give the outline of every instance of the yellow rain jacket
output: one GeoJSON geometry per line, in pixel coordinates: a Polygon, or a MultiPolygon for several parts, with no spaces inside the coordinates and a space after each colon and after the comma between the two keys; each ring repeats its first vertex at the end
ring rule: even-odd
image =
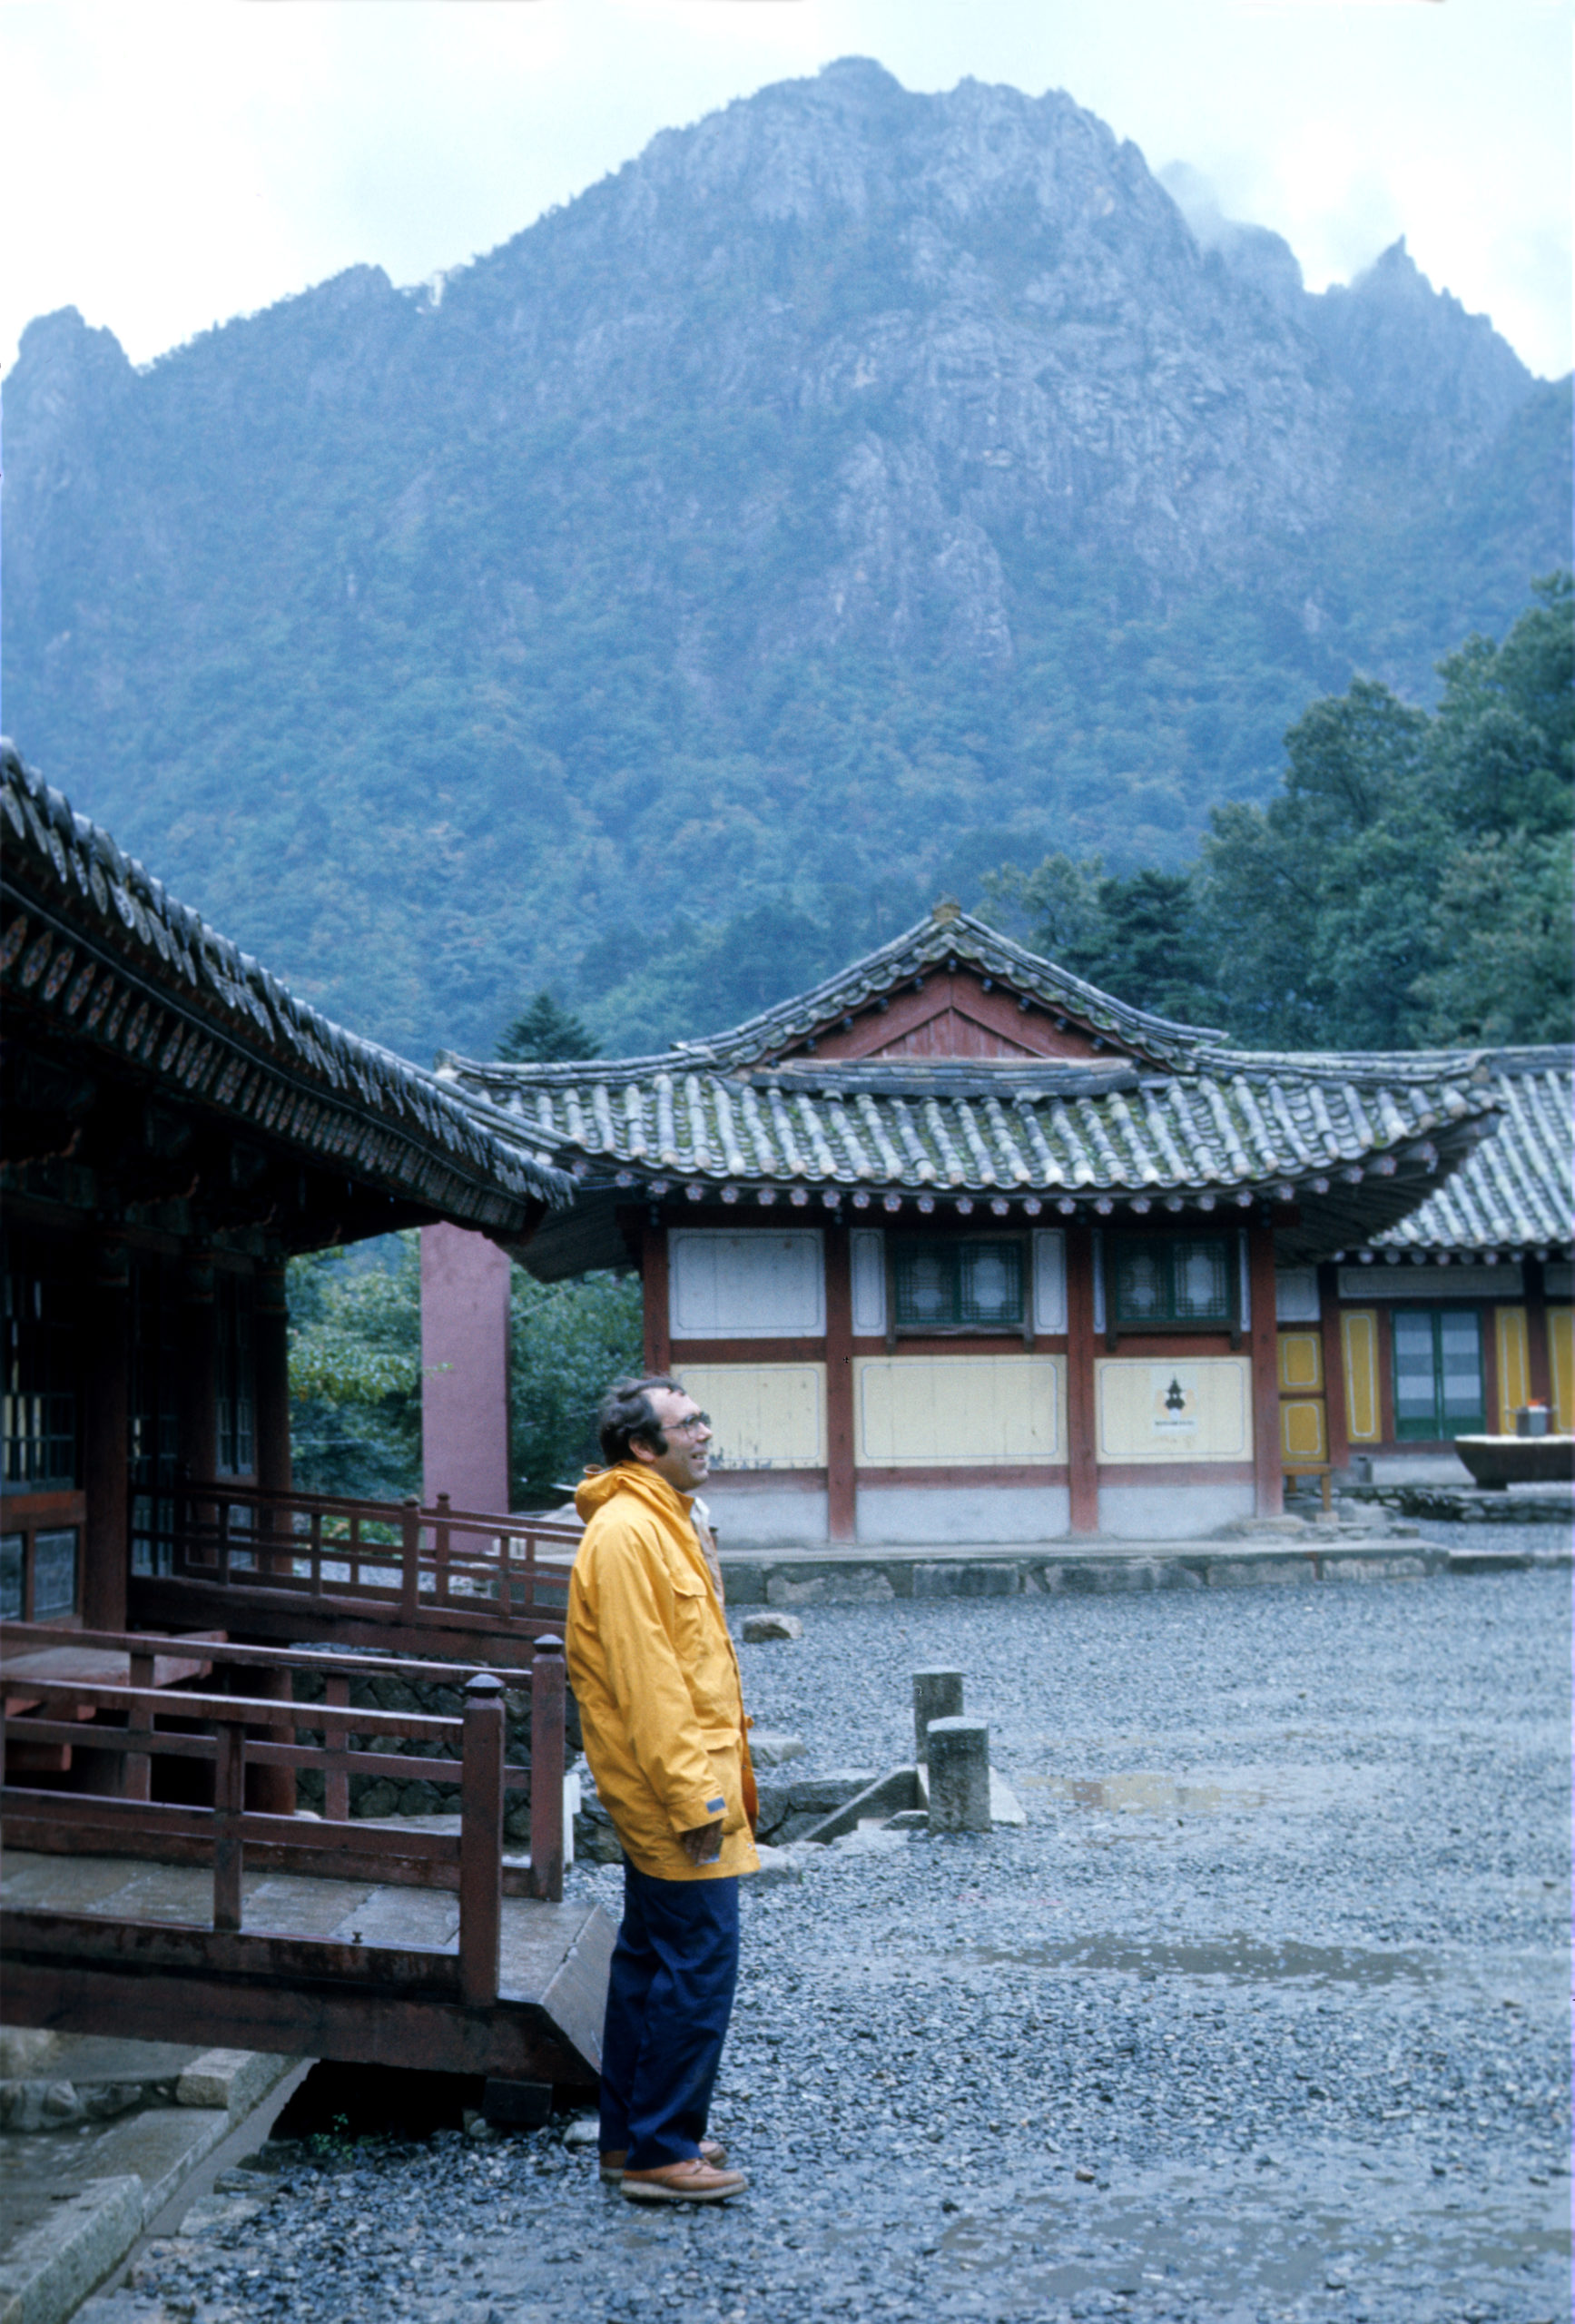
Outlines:
{"type": "Polygon", "coordinates": [[[752,1830],[759,1809],[747,1743],[738,1662],[690,1515],[690,1501],[642,1464],[631,1462],[589,1474],[576,1495],[586,1528],[573,1567],[566,1634],[566,1658],[581,1718],[586,1753],[598,1792],[631,1861],[646,1875],[673,1881],[726,1877],[758,1870],[752,1830]],[[724,1832],[720,1858],[711,1865],[692,1864],[678,1836],[721,1817],[724,1832]]]}

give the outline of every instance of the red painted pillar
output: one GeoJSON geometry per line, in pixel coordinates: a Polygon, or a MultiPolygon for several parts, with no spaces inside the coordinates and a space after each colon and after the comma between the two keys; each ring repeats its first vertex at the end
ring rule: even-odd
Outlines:
{"type": "Polygon", "coordinates": [[[442,1223],[421,1230],[422,1424],[424,1497],[428,1507],[444,1492],[458,1510],[505,1514],[509,1507],[509,1261],[487,1237],[442,1223]]]}
{"type": "Polygon", "coordinates": [[[671,1364],[669,1307],[669,1261],[667,1230],[662,1223],[646,1223],[642,1242],[642,1276],[645,1362],[648,1376],[668,1374],[671,1364]]]}
{"type": "Polygon", "coordinates": [[[1334,1469],[1343,1472],[1348,1468],[1350,1457],[1347,1425],[1347,1403],[1338,1293],[1338,1271],[1333,1264],[1323,1264],[1317,1270],[1326,1414],[1327,1453],[1334,1469]]]}
{"type": "Polygon", "coordinates": [[[1095,1398],[1095,1360],[1093,1252],[1091,1231],[1079,1222],[1068,1226],[1066,1242],[1068,1322],[1067,1385],[1069,1526],[1072,1534],[1095,1534],[1100,1530],[1095,1398]]]}
{"type": "Polygon", "coordinates": [[[1272,1226],[1265,1222],[1254,1222],[1247,1230],[1251,1320],[1250,1344],[1253,1398],[1255,1513],[1260,1516],[1279,1514],[1283,1510],[1283,1472],[1280,1426],[1275,1239],[1272,1226]]]}
{"type": "Polygon", "coordinates": [[[1531,1402],[1552,1405],[1552,1392],[1545,1287],[1544,1262],[1528,1257],[1522,1264],[1526,1323],[1529,1396],[1531,1402]]]}
{"type": "Polygon", "coordinates": [[[851,1289],[850,1236],[845,1225],[829,1224],[826,1230],[826,1352],[828,1533],[832,1541],[851,1541],[856,1539],[856,1482],[854,1462],[851,1289]]]}

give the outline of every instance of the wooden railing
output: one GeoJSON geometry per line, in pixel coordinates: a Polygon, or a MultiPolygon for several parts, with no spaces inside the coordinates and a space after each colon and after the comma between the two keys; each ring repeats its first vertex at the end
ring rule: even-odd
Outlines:
{"type": "Polygon", "coordinates": [[[581,1533],[577,1523],[453,1510],[444,1496],[432,1508],[297,1492],[281,1493],[228,1482],[196,1482],[178,1491],[172,1571],[130,1578],[132,1618],[164,1629],[214,1623],[257,1637],[372,1644],[405,1653],[472,1646],[479,1659],[518,1667],[537,1634],[563,1630],[570,1564],[581,1533]]]}
{"type": "Polygon", "coordinates": [[[306,1671],[323,1679],[322,1700],[153,1688],[154,1655],[179,1653],[179,1640],[8,1624],[5,1642],[11,1653],[60,1643],[125,1652],[131,1659],[126,1686],[53,1680],[32,1672],[0,1689],[0,1736],[94,1749],[120,1758],[123,1784],[114,1796],[5,1786],[0,1796],[7,1846],[54,1853],[134,1856],[169,1863],[212,1862],[212,1929],[235,1932],[242,1926],[242,1868],[248,1860],[279,1872],[458,1890],[460,1989],[466,2002],[488,2003],[497,1995],[500,1899],[505,1893],[562,1899],[565,1670],[558,1640],[538,1636],[529,1667],[531,1735],[529,1770],[506,1766],[505,1680],[468,1666],[230,1645],[209,1649],[215,1659],[281,1687],[306,1671]],[[349,1817],[349,1779],[355,1773],[458,1784],[459,1833],[418,1830],[349,1817]],[[246,1809],[247,1766],[321,1771],[326,1811],[321,1820],[246,1809]],[[464,1688],[462,1718],[350,1706],[351,1680],[388,1679],[464,1688]],[[205,1762],[212,1767],[212,1807],[173,1806],[151,1798],[151,1761],[162,1756],[205,1762]],[[504,1860],[505,1791],[528,1787],[531,1814],[530,1859],[504,1860]],[[394,1737],[450,1747],[444,1757],[405,1757],[377,1747],[394,1737]],[[5,1716],[19,1699],[28,1706],[20,1716],[5,1716]]]}

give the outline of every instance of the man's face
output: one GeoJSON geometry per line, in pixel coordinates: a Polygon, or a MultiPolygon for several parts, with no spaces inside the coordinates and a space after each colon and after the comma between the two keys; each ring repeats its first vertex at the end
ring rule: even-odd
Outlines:
{"type": "Polygon", "coordinates": [[[680,1492],[696,1492],[707,1476],[712,1430],[699,1419],[699,1406],[685,1392],[657,1388],[647,1392],[668,1448],[660,1455],[637,1439],[630,1446],[635,1456],[680,1492]]]}

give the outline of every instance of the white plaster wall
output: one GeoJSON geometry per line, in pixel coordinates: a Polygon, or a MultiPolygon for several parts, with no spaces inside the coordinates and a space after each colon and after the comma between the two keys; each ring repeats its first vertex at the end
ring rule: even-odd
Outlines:
{"type": "Polygon", "coordinates": [[[852,1331],[858,1336],[879,1336],[885,1333],[887,1323],[884,1234],[879,1229],[855,1229],[850,1235],[852,1331]]]}
{"type": "Polygon", "coordinates": [[[1164,1541],[1193,1539],[1209,1534],[1229,1521],[1254,1513],[1255,1491],[1250,1482],[1221,1482],[1217,1483],[1100,1485],[1098,1497],[1100,1533],[1117,1539],[1164,1541]]]}
{"type": "Polygon", "coordinates": [[[1066,1486],[958,1485],[953,1486],[859,1487],[857,1497],[857,1540],[867,1545],[1031,1543],[1062,1537],[1069,1531],[1069,1494],[1066,1486]]]}
{"type": "Polygon", "coordinates": [[[860,1357],[854,1361],[855,1461],[859,1467],[988,1466],[1058,1462],[1065,1457],[1065,1359],[1054,1355],[860,1357]]]}
{"type": "Polygon", "coordinates": [[[1317,1322],[1321,1314],[1317,1271],[1314,1266],[1277,1269],[1275,1276],[1276,1298],[1276,1320],[1281,1323],[1317,1322]]]}
{"type": "Polygon", "coordinates": [[[1048,1335],[1064,1334],[1068,1329],[1066,1280],[1065,1232],[1059,1229],[1038,1229],[1032,1235],[1034,1330],[1048,1335]]]}
{"type": "Polygon", "coordinates": [[[674,1374],[695,1402],[711,1414],[714,1434],[713,1459],[720,1472],[731,1467],[754,1470],[817,1468],[825,1464],[825,1367],[822,1364],[675,1365],[674,1374]]]}
{"type": "Polygon", "coordinates": [[[825,1329],[823,1236],[819,1229],[757,1229],[740,1231],[681,1228],[674,1231],[669,1239],[669,1328],[672,1338],[717,1339],[822,1336],[825,1329]]]}
{"type": "Polygon", "coordinates": [[[829,1534],[828,1494],[823,1488],[796,1489],[785,1483],[779,1489],[753,1487],[730,1489],[725,1473],[710,1477],[704,1492],[721,1546],[725,1550],[822,1545],[829,1534]]]}

